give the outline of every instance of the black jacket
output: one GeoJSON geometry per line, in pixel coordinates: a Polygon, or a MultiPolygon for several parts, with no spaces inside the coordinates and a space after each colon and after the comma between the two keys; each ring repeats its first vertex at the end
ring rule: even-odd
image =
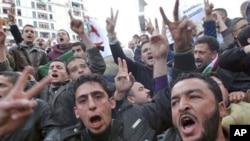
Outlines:
{"type": "MultiPolygon", "coordinates": [[[[140,106],[131,104],[125,101],[118,110],[114,110],[112,114],[113,118],[112,122],[110,126],[110,130],[105,136],[107,141],[146,141],[144,140],[152,141],[156,140],[156,135],[160,133],[165,130],[172,125],[171,111],[170,106],[170,97],[169,90],[167,89],[160,92],[153,97],[153,102],[140,106]]],[[[56,140],[59,141],[100,141],[99,139],[93,140],[93,139],[87,129],[82,126],[77,125],[63,129],[60,133],[56,140]]]]}
{"type": "Polygon", "coordinates": [[[133,61],[126,56],[123,51],[118,41],[116,44],[110,45],[111,51],[115,62],[118,64],[118,57],[122,58],[120,59],[125,59],[127,63],[128,71],[132,73],[137,81],[143,84],[145,88],[149,89],[152,93],[153,91],[153,69],[152,69],[148,67],[144,64],[136,62],[133,61]]]}
{"type": "Polygon", "coordinates": [[[66,82],[57,89],[56,94],[53,90],[49,85],[44,89],[40,96],[41,98],[42,99],[49,103],[50,106],[53,112],[53,114],[57,123],[62,127],[72,126],[72,125],[76,124],[77,121],[73,110],[72,103],[74,99],[67,99],[68,97],[67,95],[71,96],[73,92],[72,91],[71,84],[70,82],[66,82]],[[68,104],[69,103],[71,104],[68,104]]]}
{"type": "MultiPolygon", "coordinates": [[[[195,61],[192,50],[189,50],[191,51],[175,54],[174,59],[173,75],[172,77],[174,82],[176,78],[177,78],[180,73],[199,72],[201,72],[202,71],[197,69],[196,70],[195,61]]],[[[229,71],[224,69],[219,66],[217,66],[217,68],[213,71],[216,73],[220,76],[225,86],[229,91],[233,89],[233,82],[235,78],[233,76],[232,72],[229,71]]]]}
{"type": "Polygon", "coordinates": [[[38,103],[38,105],[34,110],[34,112],[25,123],[22,127],[19,128],[15,131],[11,133],[7,134],[0,139],[0,141],[45,141],[52,141],[52,140],[58,133],[58,126],[55,122],[52,115],[52,111],[48,104],[44,101],[39,99],[36,99],[38,103]]]}

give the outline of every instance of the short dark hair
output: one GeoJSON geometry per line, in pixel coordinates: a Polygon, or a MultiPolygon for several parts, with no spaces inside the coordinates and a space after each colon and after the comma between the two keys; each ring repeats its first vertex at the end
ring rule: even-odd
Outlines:
{"type": "Polygon", "coordinates": [[[247,6],[248,6],[249,0],[247,0],[243,2],[242,3],[240,7],[241,10],[246,10],[247,6]]]}
{"type": "Polygon", "coordinates": [[[250,38],[250,25],[249,25],[245,27],[244,27],[238,34],[237,38],[239,42],[242,47],[250,44],[248,43],[247,39],[250,38]]]}
{"type": "Polygon", "coordinates": [[[133,38],[139,38],[139,36],[140,35],[137,34],[133,35],[133,38]]]}
{"type": "Polygon", "coordinates": [[[60,62],[64,64],[65,68],[66,68],[65,62],[59,59],[55,59],[51,61],[49,65],[50,67],[51,63],[56,62],[60,62]]]}
{"type": "Polygon", "coordinates": [[[86,45],[82,42],[76,42],[71,45],[72,47],[72,48],[76,46],[79,46],[79,44],[85,53],[86,51],[86,45]]]}
{"type": "Polygon", "coordinates": [[[16,72],[8,71],[0,71],[0,76],[3,76],[8,78],[9,82],[13,84],[14,85],[15,84],[17,80],[20,75],[16,72]]]}
{"type": "Polygon", "coordinates": [[[245,18],[241,17],[237,17],[233,19],[231,23],[229,28],[231,32],[234,32],[235,30],[235,26],[238,22],[242,20],[247,20],[245,18]]]}
{"type": "Polygon", "coordinates": [[[149,40],[149,36],[147,34],[143,34],[141,35],[140,36],[140,37],[144,36],[148,39],[146,40],[149,40]]]}
{"type": "Polygon", "coordinates": [[[85,61],[87,65],[87,63],[86,60],[84,58],[77,56],[73,56],[69,58],[65,63],[67,73],[70,74],[68,67],[67,67],[69,63],[77,59],[81,59],[85,61]]]}
{"type": "Polygon", "coordinates": [[[94,82],[99,83],[106,92],[108,94],[108,98],[109,97],[113,96],[106,80],[102,75],[93,73],[94,74],[88,74],[80,76],[74,83],[73,81],[73,85],[74,95],[75,95],[77,88],[81,85],[88,82],[94,82]]]}
{"type": "Polygon", "coordinates": [[[204,43],[208,44],[209,49],[212,51],[218,51],[220,47],[219,43],[215,37],[205,35],[197,39],[197,42],[196,40],[195,45],[199,44],[203,44],[204,43]]]}
{"type": "Polygon", "coordinates": [[[34,26],[30,24],[26,24],[23,28],[22,33],[23,33],[25,28],[27,27],[31,27],[34,28],[34,26]]]}
{"type": "Polygon", "coordinates": [[[56,32],[62,31],[66,32],[67,35],[70,39],[69,33],[64,29],[60,29],[56,32]]]}
{"type": "MultiPolygon", "coordinates": [[[[14,85],[15,85],[16,81],[17,83],[18,77],[21,75],[17,72],[9,71],[0,71],[0,76],[2,76],[7,77],[10,83],[14,85]]],[[[26,80],[28,81],[25,82],[26,84],[24,89],[25,91],[29,89],[34,85],[35,85],[35,82],[33,81],[26,80]]]]}
{"type": "Polygon", "coordinates": [[[147,43],[149,43],[149,41],[145,41],[141,43],[140,47],[142,48],[142,46],[143,46],[147,43]]]}
{"type": "Polygon", "coordinates": [[[173,84],[173,86],[178,83],[178,82],[186,79],[195,78],[202,80],[206,83],[209,89],[213,92],[216,102],[218,103],[222,101],[223,101],[222,94],[222,93],[219,86],[218,85],[211,77],[205,74],[200,73],[196,72],[192,72],[190,73],[181,73],[176,79],[173,84]]]}
{"type": "Polygon", "coordinates": [[[217,11],[221,12],[225,14],[225,16],[227,16],[227,12],[225,8],[217,8],[213,9],[213,11],[217,11]]]}

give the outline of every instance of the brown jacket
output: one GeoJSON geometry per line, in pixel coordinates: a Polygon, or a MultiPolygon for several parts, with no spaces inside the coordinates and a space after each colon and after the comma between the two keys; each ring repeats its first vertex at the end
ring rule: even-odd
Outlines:
{"type": "Polygon", "coordinates": [[[15,63],[13,64],[15,65],[11,64],[11,66],[14,66],[13,70],[14,71],[23,71],[23,70],[26,66],[30,66],[34,67],[35,71],[35,75],[37,79],[36,71],[38,68],[38,67],[47,63],[47,57],[46,52],[42,50],[38,47],[34,46],[30,48],[24,41],[19,44],[10,48],[8,51],[10,55],[13,59],[14,61],[10,63],[15,63]]]}

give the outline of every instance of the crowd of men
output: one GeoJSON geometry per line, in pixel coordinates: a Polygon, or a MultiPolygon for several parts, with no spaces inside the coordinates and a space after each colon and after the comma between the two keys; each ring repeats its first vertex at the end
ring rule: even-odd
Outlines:
{"type": "Polygon", "coordinates": [[[57,45],[51,46],[51,38],[46,42],[44,38],[35,36],[35,28],[31,25],[25,25],[21,34],[15,22],[15,8],[13,4],[8,15],[10,20],[9,25],[16,44],[8,49],[5,45],[6,36],[0,22],[0,141],[117,141],[229,141],[230,125],[250,124],[250,33],[249,18],[250,2],[245,0],[240,9],[243,16],[230,19],[227,15],[227,11],[223,8],[214,9],[212,4],[208,0],[204,0],[205,10],[206,15],[203,19],[203,30],[198,33],[196,29],[197,25],[185,16],[181,19],[178,19],[179,0],[176,0],[174,8],[174,18],[172,22],[165,14],[164,9],[159,8],[164,23],[160,29],[157,18],[153,24],[150,20],[146,22],[146,29],[148,33],[140,36],[134,35],[129,43],[129,47],[133,53],[132,57],[125,52],[118,39],[115,29],[118,17],[118,11],[114,12],[111,8],[111,14],[106,21],[106,29],[113,60],[117,70],[107,75],[105,71],[114,69],[107,64],[111,62],[100,54],[100,48],[93,43],[84,27],[84,21],[77,19],[69,12],[71,30],[75,32],[82,40],[71,44],[68,32],[62,28],[58,30],[56,39],[57,45]],[[175,43],[169,45],[166,34],[167,27],[170,31],[175,43]]]}

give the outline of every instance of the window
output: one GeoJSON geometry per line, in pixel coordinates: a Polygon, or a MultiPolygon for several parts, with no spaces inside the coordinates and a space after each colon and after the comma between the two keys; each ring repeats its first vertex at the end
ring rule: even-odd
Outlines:
{"type": "Polygon", "coordinates": [[[34,8],[35,8],[35,3],[33,2],[31,2],[31,7],[34,8]]]}
{"type": "Polygon", "coordinates": [[[54,25],[55,24],[51,23],[51,29],[54,29],[54,25]]]}
{"type": "Polygon", "coordinates": [[[78,9],[82,9],[83,11],[83,5],[79,3],[76,2],[72,2],[72,7],[78,9]]]}
{"type": "Polygon", "coordinates": [[[50,5],[48,5],[48,10],[51,11],[52,11],[52,6],[50,5]]]}
{"type": "Polygon", "coordinates": [[[19,26],[23,26],[22,20],[20,19],[18,19],[18,24],[19,26]]]}
{"type": "Polygon", "coordinates": [[[37,21],[33,21],[33,24],[34,28],[37,28],[37,21]]]}
{"type": "Polygon", "coordinates": [[[34,11],[32,11],[33,18],[36,18],[36,12],[34,11]]]}
{"type": "Polygon", "coordinates": [[[16,0],[16,5],[19,6],[21,5],[20,0],[16,0]]]}
{"type": "Polygon", "coordinates": [[[44,29],[49,29],[49,24],[48,23],[40,22],[39,23],[39,28],[44,29]]]}
{"type": "Polygon", "coordinates": [[[21,9],[17,9],[17,14],[18,16],[22,16],[21,9]]]}
{"type": "Polygon", "coordinates": [[[41,3],[37,3],[36,7],[37,5],[37,9],[46,10],[48,10],[46,8],[46,4],[41,3]]]}
{"type": "Polygon", "coordinates": [[[38,13],[38,18],[41,19],[48,19],[48,14],[44,13],[42,13],[38,12],[37,15],[38,13]]]}
{"type": "Polygon", "coordinates": [[[52,33],[52,38],[56,38],[56,33],[52,33]]]}
{"type": "Polygon", "coordinates": [[[38,31],[35,31],[35,36],[38,37],[38,31]]]}
{"type": "Polygon", "coordinates": [[[9,8],[5,7],[3,7],[3,14],[8,14],[9,8]]]}
{"type": "Polygon", "coordinates": [[[40,37],[49,38],[49,33],[47,32],[40,32],[40,37]]]}
{"type": "Polygon", "coordinates": [[[3,3],[7,3],[11,4],[12,2],[12,0],[2,0],[3,3]]]}
{"type": "Polygon", "coordinates": [[[51,14],[49,15],[51,20],[53,20],[53,15],[51,14]]]}
{"type": "Polygon", "coordinates": [[[76,36],[74,35],[72,35],[74,41],[76,38],[76,36]]]}
{"type": "Polygon", "coordinates": [[[81,12],[77,10],[73,10],[74,15],[77,16],[81,16],[81,12]]]}

